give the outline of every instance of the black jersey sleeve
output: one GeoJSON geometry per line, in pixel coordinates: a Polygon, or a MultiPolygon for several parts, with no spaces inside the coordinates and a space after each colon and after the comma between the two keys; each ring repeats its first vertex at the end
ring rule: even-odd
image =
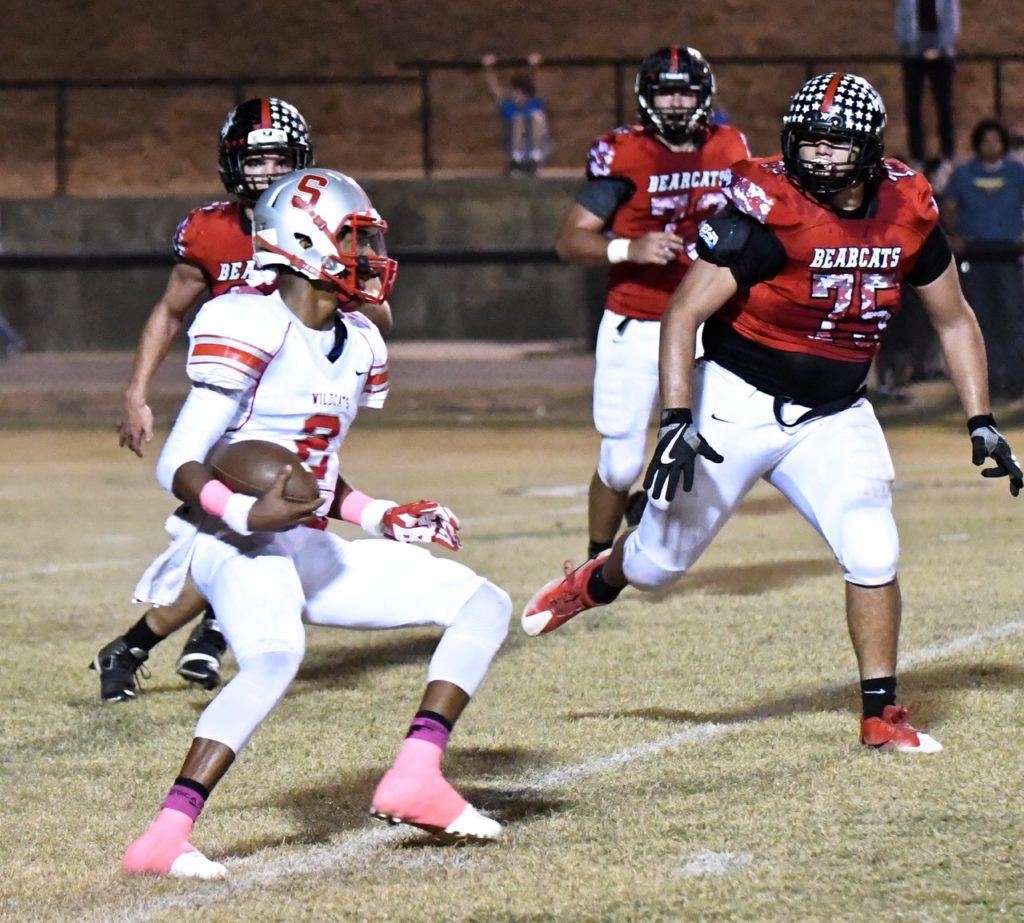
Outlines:
{"type": "Polygon", "coordinates": [[[773,232],[754,219],[744,214],[730,204],[702,223],[699,228],[697,243],[698,256],[708,262],[729,268],[740,287],[749,288],[776,275],[784,266],[787,258],[784,247],[773,232]]]}
{"type": "Polygon", "coordinates": [[[915,287],[925,286],[936,280],[948,267],[953,255],[946,234],[938,223],[925,241],[918,255],[916,263],[910,273],[905,277],[905,281],[915,287]]]}
{"type": "Polygon", "coordinates": [[[590,212],[606,222],[610,221],[615,211],[635,193],[635,185],[627,179],[612,177],[590,179],[577,196],[577,202],[590,212]]]}

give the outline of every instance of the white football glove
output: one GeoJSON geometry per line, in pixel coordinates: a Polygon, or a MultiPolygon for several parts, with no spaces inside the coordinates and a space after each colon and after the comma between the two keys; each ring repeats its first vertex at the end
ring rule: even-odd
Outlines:
{"type": "Polygon", "coordinates": [[[381,521],[382,534],[386,537],[403,542],[436,543],[451,550],[458,550],[461,546],[458,517],[449,509],[432,500],[422,500],[392,507],[383,514],[381,521]]]}

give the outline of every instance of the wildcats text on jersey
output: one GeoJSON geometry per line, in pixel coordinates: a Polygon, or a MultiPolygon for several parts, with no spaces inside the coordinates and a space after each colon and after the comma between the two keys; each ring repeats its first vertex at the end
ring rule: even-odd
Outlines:
{"type": "Polygon", "coordinates": [[[723,170],[700,170],[655,174],[650,176],[647,191],[651,193],[711,187],[719,187],[728,183],[731,173],[727,168],[723,170]]]}
{"type": "Polygon", "coordinates": [[[809,266],[813,269],[893,269],[900,263],[902,247],[873,247],[860,247],[814,248],[814,255],[809,266]]]}

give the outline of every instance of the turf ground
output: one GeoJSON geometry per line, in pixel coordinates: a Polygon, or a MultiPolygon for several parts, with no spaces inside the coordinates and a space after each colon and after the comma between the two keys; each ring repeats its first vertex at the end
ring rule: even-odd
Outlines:
{"type": "MultiPolygon", "coordinates": [[[[483,847],[451,847],[371,821],[366,813],[374,783],[393,755],[417,700],[435,632],[362,633],[312,629],[306,661],[293,688],[216,792],[195,834],[195,844],[231,870],[223,884],[122,879],[117,872],[122,849],[149,821],[175,774],[207,694],[184,687],[172,671],[182,637],[155,651],[144,693],[131,705],[101,706],[87,663],[99,646],[138,617],[126,600],[143,566],[162,545],[161,523],[171,505],[152,480],[152,458],[141,464],[116,448],[109,429],[0,431],[0,568],[3,824],[0,853],[0,917],[21,920],[680,920],[967,920],[1024,918],[1022,722],[1021,503],[971,469],[965,435],[953,426],[889,430],[897,469],[905,599],[901,698],[921,701],[919,718],[947,748],[931,758],[880,754],[857,747],[857,701],[843,616],[841,576],[819,538],[768,486],[759,486],[690,576],[672,591],[653,597],[629,591],[615,606],[587,614],[550,637],[529,640],[514,627],[483,688],[456,731],[445,767],[455,785],[509,826],[504,841],[483,847]]],[[[584,491],[597,440],[585,427],[370,427],[352,434],[345,467],[366,491],[404,498],[436,494],[464,518],[463,560],[510,591],[517,608],[585,544],[584,491]]]]}

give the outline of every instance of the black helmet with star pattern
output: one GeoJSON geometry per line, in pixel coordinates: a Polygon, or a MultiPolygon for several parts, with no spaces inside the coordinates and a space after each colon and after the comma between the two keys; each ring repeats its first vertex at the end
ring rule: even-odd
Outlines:
{"type": "Polygon", "coordinates": [[[784,165],[788,174],[814,198],[824,199],[871,177],[881,166],[884,148],[884,134],[887,120],[885,107],[879,92],[862,76],[832,71],[809,79],[794,95],[784,116],[781,138],[784,165]],[[828,164],[800,159],[800,145],[822,141],[850,146],[850,157],[845,164],[828,164]]]}
{"type": "Polygon", "coordinates": [[[247,176],[243,162],[250,156],[283,151],[291,156],[289,172],[314,166],[313,148],[308,124],[296,107],[280,98],[265,97],[247,100],[231,110],[221,128],[220,133],[218,168],[225,189],[247,202],[253,203],[276,177],[267,175],[257,177],[247,176]]]}

